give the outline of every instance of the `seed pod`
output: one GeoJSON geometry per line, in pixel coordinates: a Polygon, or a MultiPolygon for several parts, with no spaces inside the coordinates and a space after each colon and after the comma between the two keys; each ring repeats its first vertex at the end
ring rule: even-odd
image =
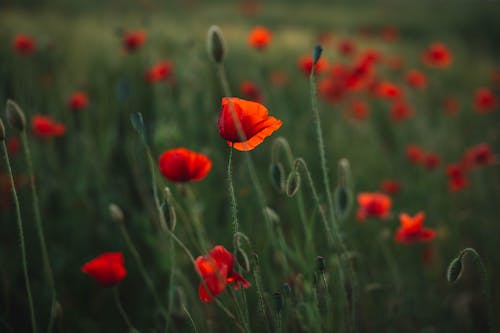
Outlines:
{"type": "Polygon", "coordinates": [[[285,172],[282,163],[278,162],[272,162],[269,170],[272,186],[280,193],[284,193],[285,191],[285,172]]]}
{"type": "Polygon", "coordinates": [[[17,103],[11,100],[7,100],[6,107],[6,115],[8,124],[17,130],[21,132],[25,130],[26,126],[26,119],[24,113],[20,107],[17,103]]]}
{"type": "Polygon", "coordinates": [[[6,137],[5,134],[5,128],[3,122],[0,117],[0,141],[4,141],[6,137]]]}
{"type": "Polygon", "coordinates": [[[111,203],[108,208],[112,220],[117,223],[123,223],[124,219],[124,214],[121,208],[117,205],[113,203],[111,203]]]}
{"type": "Polygon", "coordinates": [[[300,187],[301,182],[301,178],[299,172],[294,170],[289,174],[286,184],[286,193],[289,197],[293,197],[296,194],[300,187]]]}
{"type": "Polygon", "coordinates": [[[218,26],[214,25],[209,28],[207,36],[207,50],[209,55],[215,63],[221,64],[224,59],[226,51],[225,41],[221,30],[218,26]]]}
{"type": "Polygon", "coordinates": [[[461,257],[457,257],[452,260],[449,265],[447,271],[447,278],[448,282],[454,282],[459,278],[462,271],[462,264],[460,258],[461,257]]]}
{"type": "Polygon", "coordinates": [[[239,248],[237,248],[236,253],[236,260],[241,267],[242,267],[245,272],[249,272],[250,270],[250,265],[248,257],[246,253],[243,249],[239,248]]]}

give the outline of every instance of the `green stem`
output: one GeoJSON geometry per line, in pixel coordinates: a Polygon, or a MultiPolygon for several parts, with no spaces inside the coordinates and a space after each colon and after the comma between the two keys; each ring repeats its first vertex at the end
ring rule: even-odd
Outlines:
{"type": "Polygon", "coordinates": [[[233,234],[237,234],[239,231],[239,225],[237,213],[238,212],[237,207],[237,203],[232,176],[232,162],[233,148],[231,144],[229,155],[227,168],[228,190],[231,200],[231,210],[233,225],[233,230],[234,230],[233,234]]]}
{"type": "Polygon", "coordinates": [[[113,287],[113,293],[117,307],[123,319],[130,330],[135,328],[134,327],[132,324],[128,316],[121,303],[119,296],[118,289],[117,287],[113,287]]]}
{"type": "Polygon", "coordinates": [[[28,270],[25,244],[23,226],[22,222],[20,206],[15,185],[12,171],[10,161],[8,155],[8,150],[4,140],[1,140],[8,172],[11,185],[12,194],[16,209],[17,221],[19,232],[20,244],[24,277],[30,312],[32,328],[32,332],[35,333],[37,329],[33,300],[30,287],[28,270]]]}
{"type": "Polygon", "coordinates": [[[187,315],[190,322],[193,327],[194,332],[197,333],[198,333],[198,330],[196,325],[190,313],[184,304],[182,307],[183,310],[186,314],[187,315]]]}

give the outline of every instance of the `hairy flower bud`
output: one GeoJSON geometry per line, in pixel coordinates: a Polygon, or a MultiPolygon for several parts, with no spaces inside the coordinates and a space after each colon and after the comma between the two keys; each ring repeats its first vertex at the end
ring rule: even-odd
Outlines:
{"type": "Polygon", "coordinates": [[[0,141],[4,141],[6,136],[5,135],[5,128],[2,120],[0,118],[0,141]]]}
{"type": "Polygon", "coordinates": [[[221,64],[224,59],[226,51],[225,41],[221,30],[218,26],[214,25],[209,28],[207,36],[207,50],[209,55],[215,63],[221,64]]]}
{"type": "Polygon", "coordinates": [[[117,205],[113,203],[110,203],[108,207],[111,218],[114,222],[119,223],[123,223],[124,219],[124,215],[122,209],[117,205]]]}
{"type": "Polygon", "coordinates": [[[26,119],[24,113],[20,107],[17,103],[11,100],[7,100],[6,107],[6,115],[8,123],[14,128],[19,131],[24,131],[26,127],[26,119]]]}

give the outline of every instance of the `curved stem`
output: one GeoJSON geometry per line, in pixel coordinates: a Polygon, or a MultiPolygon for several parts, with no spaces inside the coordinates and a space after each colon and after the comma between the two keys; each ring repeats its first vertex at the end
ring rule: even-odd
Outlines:
{"type": "Polygon", "coordinates": [[[129,329],[133,329],[134,327],[131,323],[131,322],[122,305],[120,300],[118,291],[118,287],[114,286],[116,287],[113,287],[113,293],[116,304],[121,316],[123,316],[122,317],[129,329]]]}

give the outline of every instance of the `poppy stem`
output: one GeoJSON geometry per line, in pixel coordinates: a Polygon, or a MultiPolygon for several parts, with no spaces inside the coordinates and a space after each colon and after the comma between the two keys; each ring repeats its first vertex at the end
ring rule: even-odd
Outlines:
{"type": "Polygon", "coordinates": [[[234,186],[232,178],[232,162],[233,148],[233,144],[231,144],[229,152],[229,155],[227,168],[228,190],[230,195],[231,201],[231,210],[233,225],[234,234],[237,234],[239,231],[239,225],[237,213],[238,213],[236,196],[235,193],[234,186]]]}
{"type": "Polygon", "coordinates": [[[49,257],[45,239],[44,232],[40,210],[40,206],[37,191],[32,158],[29,146],[29,143],[26,131],[23,131],[21,136],[28,169],[33,200],[33,207],[37,229],[45,272],[48,284],[52,295],[50,317],[47,332],[52,333],[55,316],[55,312],[57,297],[54,278],[49,257]]]}
{"type": "Polygon", "coordinates": [[[11,166],[10,161],[8,155],[8,150],[4,140],[0,140],[2,145],[3,150],[10,182],[13,199],[15,204],[19,233],[22,262],[25,284],[28,300],[30,312],[32,328],[32,332],[36,333],[37,329],[35,313],[29,278],[27,262],[23,226],[22,222],[20,206],[15,185],[11,166]]]}
{"type": "Polygon", "coordinates": [[[131,323],[131,322],[122,305],[120,300],[118,291],[118,287],[114,286],[116,287],[113,287],[113,293],[117,307],[123,319],[130,330],[134,329],[134,327],[131,323]]]}

